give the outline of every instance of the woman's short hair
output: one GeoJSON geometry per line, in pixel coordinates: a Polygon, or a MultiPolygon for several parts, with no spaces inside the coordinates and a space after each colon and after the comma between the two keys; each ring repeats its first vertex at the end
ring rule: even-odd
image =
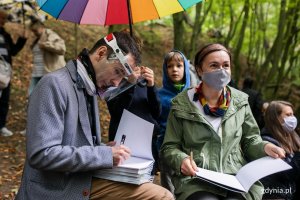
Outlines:
{"type": "Polygon", "coordinates": [[[227,48],[222,45],[218,43],[212,43],[207,45],[202,48],[196,53],[194,62],[195,68],[202,68],[203,60],[204,62],[205,57],[211,53],[218,51],[224,51],[229,55],[230,59],[230,63],[231,65],[232,60],[230,51],[227,48]]]}

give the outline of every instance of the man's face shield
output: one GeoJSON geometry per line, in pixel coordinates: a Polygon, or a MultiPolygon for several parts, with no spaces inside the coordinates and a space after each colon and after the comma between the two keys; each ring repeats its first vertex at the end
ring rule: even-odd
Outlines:
{"type": "Polygon", "coordinates": [[[128,79],[133,75],[133,70],[136,66],[128,64],[134,62],[130,62],[130,59],[128,55],[124,55],[122,51],[117,44],[116,38],[115,38],[113,34],[108,34],[104,39],[107,44],[113,49],[114,53],[110,54],[107,58],[107,62],[111,63],[111,73],[106,75],[110,76],[104,78],[110,82],[101,84],[108,86],[103,88],[98,88],[98,95],[103,99],[107,101],[111,100],[115,97],[122,93],[136,84],[136,81],[132,82],[131,80],[129,83],[128,79]],[[112,65],[115,61],[116,65],[112,65]],[[120,66],[121,63],[121,68],[120,66]]]}

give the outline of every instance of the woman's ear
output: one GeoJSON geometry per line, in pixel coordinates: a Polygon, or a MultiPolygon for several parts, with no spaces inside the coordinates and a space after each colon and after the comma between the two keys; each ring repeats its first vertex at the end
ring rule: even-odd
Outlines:
{"type": "Polygon", "coordinates": [[[201,77],[203,73],[202,69],[200,69],[202,68],[198,66],[197,68],[196,66],[196,71],[198,76],[201,77]]]}

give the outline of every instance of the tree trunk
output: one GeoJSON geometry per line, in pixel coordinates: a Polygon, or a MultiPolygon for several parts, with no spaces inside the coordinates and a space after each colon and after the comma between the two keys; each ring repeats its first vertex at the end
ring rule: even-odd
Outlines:
{"type": "Polygon", "coordinates": [[[173,29],[174,35],[174,44],[173,48],[178,50],[183,51],[185,45],[184,44],[185,39],[184,34],[185,36],[184,21],[184,17],[183,12],[178,12],[180,13],[173,14],[173,23],[174,31],[173,29]]]}
{"type": "Polygon", "coordinates": [[[195,56],[197,49],[199,45],[198,43],[202,28],[202,26],[204,23],[209,11],[210,11],[212,6],[213,0],[212,0],[207,3],[209,3],[206,9],[205,8],[202,3],[197,4],[196,7],[196,12],[193,29],[190,44],[190,48],[187,56],[190,58],[192,58],[195,56]],[[201,15],[202,11],[204,13],[201,15]]]}
{"type": "Polygon", "coordinates": [[[245,32],[247,26],[249,15],[250,4],[249,0],[246,0],[245,3],[243,11],[244,12],[244,16],[243,21],[239,34],[239,38],[234,50],[233,61],[235,65],[234,66],[234,73],[235,71],[234,77],[236,82],[238,83],[240,75],[240,67],[241,67],[239,63],[239,56],[242,48],[245,32]]]}

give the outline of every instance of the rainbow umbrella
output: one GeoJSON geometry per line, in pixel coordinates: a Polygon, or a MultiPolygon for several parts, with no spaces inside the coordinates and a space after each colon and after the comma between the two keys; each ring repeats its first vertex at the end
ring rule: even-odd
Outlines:
{"type": "Polygon", "coordinates": [[[68,21],[79,24],[108,25],[121,24],[129,24],[132,33],[132,24],[148,20],[156,19],[179,12],[183,11],[201,1],[203,0],[36,0],[41,10],[42,10],[56,18],[61,20],[68,21]]]}

